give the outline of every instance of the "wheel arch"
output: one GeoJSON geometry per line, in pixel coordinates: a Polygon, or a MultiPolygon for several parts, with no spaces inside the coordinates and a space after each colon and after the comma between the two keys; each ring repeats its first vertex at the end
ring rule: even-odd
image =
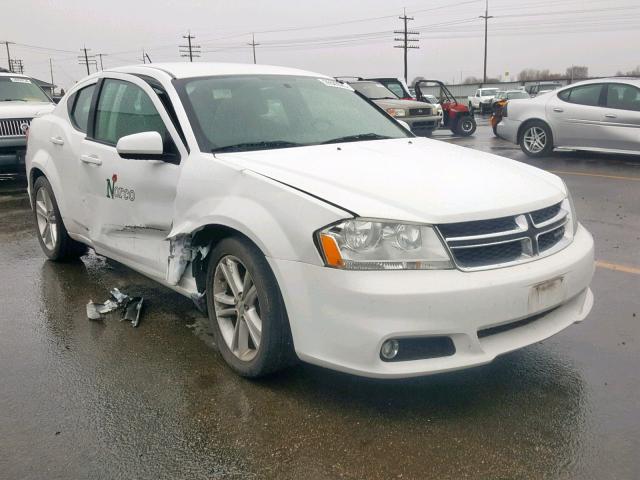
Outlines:
{"type": "Polygon", "coordinates": [[[532,117],[522,122],[519,127],[517,133],[517,143],[519,144],[522,138],[522,136],[526,128],[533,123],[538,122],[542,123],[548,128],[551,135],[551,140],[553,145],[554,137],[554,133],[552,129],[550,124],[545,120],[541,118],[537,117],[532,117]]]}

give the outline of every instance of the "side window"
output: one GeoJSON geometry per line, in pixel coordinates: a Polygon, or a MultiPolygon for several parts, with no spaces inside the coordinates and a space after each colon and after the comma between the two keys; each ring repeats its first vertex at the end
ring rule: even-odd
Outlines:
{"type": "Polygon", "coordinates": [[[141,132],[156,131],[162,136],[166,154],[178,153],[162,119],[147,94],[139,87],[131,83],[113,79],[106,79],[103,84],[97,106],[94,134],[94,139],[108,144],[115,145],[121,137],[141,132]]]}
{"type": "Polygon", "coordinates": [[[392,91],[398,98],[403,98],[404,94],[403,90],[401,86],[395,83],[390,83],[386,85],[388,89],[392,91]]]}
{"type": "Polygon", "coordinates": [[[558,95],[562,100],[572,103],[590,106],[598,106],[603,84],[593,84],[591,85],[578,86],[562,92],[558,95]]]}
{"type": "Polygon", "coordinates": [[[75,95],[72,109],[70,113],[70,117],[73,124],[77,129],[85,133],[87,132],[88,121],[92,98],[95,88],[95,83],[78,91],[75,95]]]}
{"type": "Polygon", "coordinates": [[[640,111],[640,89],[637,88],[630,85],[620,84],[614,84],[612,83],[608,85],[606,101],[606,106],[610,108],[637,111],[640,111]]]}

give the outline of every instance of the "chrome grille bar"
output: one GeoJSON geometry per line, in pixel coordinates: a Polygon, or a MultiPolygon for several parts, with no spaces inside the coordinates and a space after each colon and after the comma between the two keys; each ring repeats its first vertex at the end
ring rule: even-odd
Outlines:
{"type": "Polygon", "coordinates": [[[31,119],[27,118],[21,119],[6,119],[0,120],[0,137],[24,137],[25,133],[23,130],[23,125],[30,126],[31,119]]]}
{"type": "Polygon", "coordinates": [[[510,217],[440,225],[436,227],[444,241],[457,267],[462,270],[469,271],[503,267],[534,260],[554,253],[567,245],[570,241],[566,234],[566,226],[569,220],[569,206],[566,200],[546,208],[510,217]],[[473,234],[473,230],[483,232],[478,234],[473,234]],[[454,234],[465,232],[462,236],[454,234]]]}

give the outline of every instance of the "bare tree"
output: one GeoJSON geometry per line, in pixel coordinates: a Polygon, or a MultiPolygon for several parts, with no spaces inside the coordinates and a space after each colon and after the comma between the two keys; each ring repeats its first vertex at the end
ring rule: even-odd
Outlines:
{"type": "Polygon", "coordinates": [[[640,76],[640,66],[638,66],[633,69],[633,70],[625,72],[619,70],[616,74],[618,76],[640,76]]]}

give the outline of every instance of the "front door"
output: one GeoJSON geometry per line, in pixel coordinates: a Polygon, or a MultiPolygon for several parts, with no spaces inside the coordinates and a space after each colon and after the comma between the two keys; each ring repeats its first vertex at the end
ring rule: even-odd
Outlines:
{"type": "Polygon", "coordinates": [[[94,120],[80,156],[84,169],[84,186],[87,190],[86,197],[92,213],[88,223],[90,238],[95,248],[106,255],[138,268],[146,273],[157,276],[164,276],[168,253],[167,235],[173,223],[174,203],[180,171],[180,159],[186,156],[186,152],[169,117],[154,91],[140,78],[122,74],[112,74],[101,82],[100,90],[95,109],[94,120]],[[151,160],[122,158],[116,150],[117,141],[124,136],[147,131],[159,131],[164,141],[164,160],[151,160]]]}
{"type": "Polygon", "coordinates": [[[601,145],[604,135],[602,124],[603,110],[601,103],[601,98],[603,90],[603,84],[589,84],[563,90],[553,97],[547,104],[547,117],[550,121],[554,137],[554,145],[561,147],[574,147],[597,148],[601,145]]]}

